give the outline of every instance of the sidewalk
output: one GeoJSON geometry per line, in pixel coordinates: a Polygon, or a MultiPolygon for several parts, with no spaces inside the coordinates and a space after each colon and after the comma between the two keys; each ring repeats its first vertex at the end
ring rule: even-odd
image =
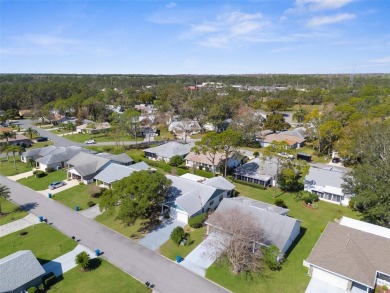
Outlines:
{"type": "Polygon", "coordinates": [[[23,218],[0,226],[0,237],[1,237],[23,229],[36,224],[40,224],[41,223],[36,215],[28,214],[27,216],[23,218]]]}
{"type": "Polygon", "coordinates": [[[77,266],[76,262],[75,264],[75,259],[77,255],[83,251],[87,252],[89,255],[91,260],[92,259],[96,257],[95,252],[84,246],[80,244],[78,244],[73,250],[43,265],[44,270],[45,269],[46,273],[53,272],[57,277],[70,270],[77,266]]]}

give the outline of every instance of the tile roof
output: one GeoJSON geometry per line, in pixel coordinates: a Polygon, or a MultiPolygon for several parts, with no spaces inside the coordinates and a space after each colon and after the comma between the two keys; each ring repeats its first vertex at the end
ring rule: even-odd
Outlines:
{"type": "Polygon", "coordinates": [[[126,166],[113,163],[109,165],[95,176],[94,179],[99,180],[103,182],[111,184],[112,183],[120,180],[131,175],[133,172],[138,171],[144,170],[148,170],[151,168],[144,162],[140,162],[134,165],[126,166]]]}
{"type": "Polygon", "coordinates": [[[184,144],[176,141],[172,141],[156,147],[145,149],[144,152],[153,153],[154,153],[158,156],[165,158],[170,158],[176,155],[178,155],[183,156],[188,154],[191,150],[191,148],[196,144],[192,143],[184,144]]]}
{"type": "Polygon", "coordinates": [[[386,238],[334,223],[330,222],[325,229],[306,261],[312,265],[340,275],[370,287],[374,289],[377,271],[390,275],[390,240],[386,238]]]}
{"type": "MultiPolygon", "coordinates": [[[[292,243],[294,239],[291,239],[292,233],[296,225],[300,225],[300,221],[296,219],[276,213],[276,212],[263,209],[257,207],[253,204],[248,204],[238,199],[232,198],[225,198],[219,205],[214,213],[222,213],[230,210],[234,208],[237,208],[246,214],[252,215],[258,222],[259,226],[263,229],[267,240],[264,244],[268,245],[273,244],[281,250],[284,249],[292,243]]],[[[213,225],[212,215],[210,216],[206,223],[213,225]]]]}
{"type": "Polygon", "coordinates": [[[31,281],[32,280],[41,276],[46,272],[30,250],[23,250],[19,251],[0,259],[0,292],[11,292],[16,289],[31,281]]]}

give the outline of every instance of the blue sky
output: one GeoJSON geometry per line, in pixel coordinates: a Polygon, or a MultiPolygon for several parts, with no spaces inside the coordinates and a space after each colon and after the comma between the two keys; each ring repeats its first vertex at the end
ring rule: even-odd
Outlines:
{"type": "Polygon", "coordinates": [[[190,1],[137,1],[121,0],[115,1],[89,0],[85,1],[67,0],[35,1],[0,0],[0,73],[24,73],[175,74],[309,73],[390,72],[390,0],[314,0],[190,1]]]}

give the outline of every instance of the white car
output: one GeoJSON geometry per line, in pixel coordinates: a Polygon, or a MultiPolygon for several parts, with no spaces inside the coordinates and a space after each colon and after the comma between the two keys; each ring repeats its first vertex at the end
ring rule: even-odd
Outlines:
{"type": "Polygon", "coordinates": [[[94,140],[89,140],[85,141],[85,144],[96,144],[96,141],[94,140]]]}
{"type": "Polygon", "coordinates": [[[278,153],[279,156],[291,159],[294,159],[294,156],[291,154],[289,154],[285,152],[281,153],[278,153]]]}

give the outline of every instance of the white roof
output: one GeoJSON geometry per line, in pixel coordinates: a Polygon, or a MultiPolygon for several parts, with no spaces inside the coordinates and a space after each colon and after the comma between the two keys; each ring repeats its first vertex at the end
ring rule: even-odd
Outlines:
{"type": "Polygon", "coordinates": [[[172,141],[156,147],[150,148],[144,150],[145,153],[153,153],[157,155],[158,156],[165,158],[171,158],[176,155],[182,156],[187,155],[195,144],[193,143],[184,144],[176,141],[172,141]]]}
{"type": "Polygon", "coordinates": [[[341,220],[340,221],[340,225],[359,230],[365,232],[384,237],[388,239],[390,239],[390,229],[372,224],[365,222],[357,220],[343,216],[341,220]]]}
{"type": "Polygon", "coordinates": [[[185,174],[179,177],[187,179],[192,181],[199,182],[206,180],[206,178],[204,177],[199,176],[194,174],[188,173],[185,174]]]}

